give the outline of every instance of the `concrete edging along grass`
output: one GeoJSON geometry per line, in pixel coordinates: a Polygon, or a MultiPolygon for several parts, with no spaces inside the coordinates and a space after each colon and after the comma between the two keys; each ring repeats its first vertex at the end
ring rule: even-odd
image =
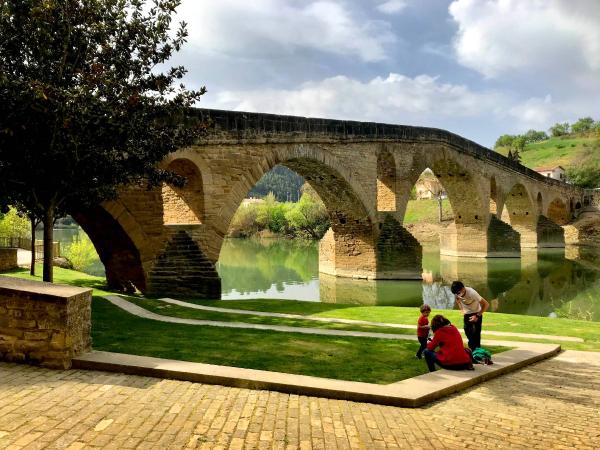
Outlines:
{"type": "Polygon", "coordinates": [[[406,407],[418,407],[487,380],[519,369],[525,366],[553,356],[560,352],[560,345],[497,341],[487,341],[488,345],[509,345],[517,348],[499,354],[494,357],[494,365],[488,366],[475,365],[475,371],[455,371],[441,370],[386,385],[347,381],[268,371],[181,361],[116,353],[96,351],[89,352],[73,360],[73,368],[92,370],[98,370],[211,384],[217,384],[242,388],[272,390],[286,393],[406,407]]]}

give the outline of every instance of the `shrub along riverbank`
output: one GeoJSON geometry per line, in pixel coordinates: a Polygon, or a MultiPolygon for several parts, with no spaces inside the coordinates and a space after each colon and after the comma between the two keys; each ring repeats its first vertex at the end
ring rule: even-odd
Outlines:
{"type": "Polygon", "coordinates": [[[305,188],[299,202],[278,202],[272,193],[268,194],[263,200],[255,203],[249,203],[240,207],[233,218],[229,230],[229,236],[234,237],[249,237],[266,231],[273,234],[311,239],[320,239],[330,226],[329,218],[325,206],[316,194],[310,188],[305,188]]]}

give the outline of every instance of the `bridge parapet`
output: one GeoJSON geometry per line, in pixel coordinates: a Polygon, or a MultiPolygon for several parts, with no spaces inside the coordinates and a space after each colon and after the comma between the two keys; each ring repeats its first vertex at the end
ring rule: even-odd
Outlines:
{"type": "Polygon", "coordinates": [[[373,142],[436,143],[445,144],[458,151],[495,164],[539,182],[575,191],[582,196],[583,190],[564,182],[546,177],[496,152],[460,136],[445,130],[435,128],[377,123],[270,114],[197,108],[193,110],[194,115],[209,126],[207,134],[198,141],[197,145],[218,144],[270,143],[282,143],[373,142]]]}

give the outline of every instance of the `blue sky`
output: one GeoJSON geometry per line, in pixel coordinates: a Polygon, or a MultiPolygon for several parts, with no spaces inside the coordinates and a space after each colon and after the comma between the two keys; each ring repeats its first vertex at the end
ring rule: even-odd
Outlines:
{"type": "Polygon", "coordinates": [[[183,0],[178,18],[188,22],[189,42],[171,62],[185,65],[189,71],[186,82],[191,87],[207,86],[208,91],[198,106],[204,107],[438,127],[454,132],[490,147],[500,134],[523,132],[531,128],[545,130],[557,121],[572,121],[589,115],[600,121],[600,0],[183,0]]]}

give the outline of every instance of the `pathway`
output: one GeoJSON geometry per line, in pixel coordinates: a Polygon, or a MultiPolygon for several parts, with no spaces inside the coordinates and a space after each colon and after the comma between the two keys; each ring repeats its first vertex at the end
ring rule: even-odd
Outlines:
{"type": "Polygon", "coordinates": [[[119,296],[111,295],[103,296],[113,304],[134,315],[147,319],[170,323],[191,325],[220,327],[227,328],[237,328],[263,330],[292,333],[296,333],[316,335],[342,336],[351,337],[364,337],[384,339],[403,340],[417,340],[416,335],[406,335],[386,333],[337,330],[321,328],[298,327],[277,325],[256,324],[241,322],[233,322],[206,320],[189,319],[167,316],[154,313],[130,302],[119,296]]]}
{"type": "MultiPolygon", "coordinates": [[[[113,295],[108,295],[104,297],[115,305],[134,315],[152,320],[173,323],[234,328],[242,328],[311,334],[338,336],[371,337],[386,339],[416,340],[416,336],[386,333],[334,330],[318,328],[284,326],[278,325],[256,324],[241,322],[233,322],[179,318],[157,314],[136,305],[119,296],[113,295]]],[[[407,329],[416,329],[413,325],[398,324],[347,319],[315,317],[292,314],[232,309],[206,306],[181,301],[168,298],[164,298],[160,301],[192,309],[234,314],[316,321],[330,323],[337,323],[407,329]]],[[[559,341],[566,341],[583,342],[583,339],[575,337],[509,332],[484,331],[483,335],[503,336],[540,339],[559,341]]]]}
{"type": "Polygon", "coordinates": [[[147,448],[247,449],[420,449],[508,448],[515,449],[600,449],[600,421],[597,414],[600,401],[600,353],[567,351],[557,357],[491,381],[423,408],[410,409],[195,383],[92,371],[54,371],[22,365],[0,363],[0,448],[13,450],[22,449],[147,448]]]}

